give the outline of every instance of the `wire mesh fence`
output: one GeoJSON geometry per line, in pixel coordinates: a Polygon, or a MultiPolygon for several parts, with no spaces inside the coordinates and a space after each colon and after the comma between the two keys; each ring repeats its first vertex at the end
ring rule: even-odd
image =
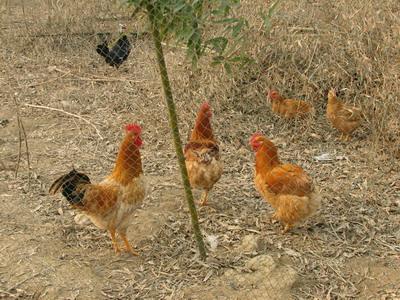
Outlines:
{"type": "MultiPolygon", "coordinates": [[[[9,268],[2,280],[0,295],[7,297],[51,297],[141,299],[269,299],[349,297],[363,297],[362,266],[381,266],[384,260],[362,261],[383,252],[392,268],[398,256],[395,193],[399,190],[392,178],[371,192],[363,178],[374,179],[368,159],[352,164],[354,149],[336,139],[340,134],[325,118],[326,106],[315,100],[315,95],[325,98],[331,82],[340,83],[344,74],[327,75],[314,60],[325,48],[310,43],[304,49],[296,36],[283,31],[269,33],[259,29],[267,24],[252,17],[267,5],[262,1],[244,2],[238,11],[249,18],[248,37],[241,42],[250,54],[258,56],[257,65],[232,70],[224,62],[212,67],[221,56],[217,51],[225,42],[215,41],[200,51],[195,69],[188,57],[188,43],[176,43],[161,26],[186,26],[187,20],[160,22],[159,33],[168,75],[160,78],[159,59],[148,11],[136,12],[134,7],[107,1],[37,1],[2,1],[1,6],[1,96],[6,102],[1,118],[2,168],[8,187],[5,197],[15,197],[11,211],[20,213],[4,215],[4,249],[8,250],[1,263],[9,268]],[[198,218],[208,258],[201,261],[190,219],[198,218]],[[171,133],[173,117],[164,84],[168,78],[173,97],[181,146],[171,133]],[[360,199],[378,196],[387,184],[394,188],[386,192],[388,202],[364,204],[360,199]],[[282,98],[272,86],[291,96],[296,88],[302,100],[285,105],[279,104],[282,98]],[[196,210],[186,205],[183,185],[186,179],[193,189],[196,210]],[[187,173],[182,181],[176,146],[181,149],[187,173]],[[32,233],[32,238],[21,235],[16,239],[24,248],[8,241],[13,232],[32,233]],[[380,230],[374,243],[369,233],[375,221],[380,230]],[[290,60],[297,71],[283,71],[284,60],[290,60]],[[296,52],[297,56],[289,57],[286,49],[296,52]],[[321,194],[326,201],[319,212],[321,194]],[[336,176],[339,182],[333,183],[329,176],[336,176]],[[284,43],[278,37],[282,33],[286,34],[284,43]],[[31,257],[26,262],[18,263],[25,256],[31,257]],[[271,41],[278,51],[270,50],[271,41]]],[[[387,288],[371,291],[371,295],[397,296],[399,291],[394,274],[391,279],[380,277],[379,281],[387,283],[387,288]]],[[[362,102],[360,94],[368,92],[360,86],[354,97],[355,106],[364,109],[379,104],[362,102]]],[[[387,126],[395,129],[385,136],[393,145],[397,121],[388,113],[387,126]]],[[[224,30],[214,24],[201,30],[209,40],[213,33],[223,34],[224,30]]],[[[284,7],[295,15],[305,7],[294,2],[284,7]]],[[[202,13],[210,12],[218,1],[206,1],[202,13]]],[[[296,32],[300,31],[292,16],[293,24],[279,23],[296,32]]],[[[361,148],[364,132],[352,135],[361,148]]],[[[370,84],[374,76],[368,77],[365,70],[357,70],[370,84]]],[[[162,2],[165,10],[171,1],[147,1],[155,5],[162,2]]],[[[376,132],[383,129],[378,121],[371,121],[376,132]]],[[[349,76],[347,83],[351,89],[358,85],[349,76]]],[[[394,161],[393,150],[386,161],[394,161]]],[[[399,109],[389,101],[394,113],[399,109]]]]}

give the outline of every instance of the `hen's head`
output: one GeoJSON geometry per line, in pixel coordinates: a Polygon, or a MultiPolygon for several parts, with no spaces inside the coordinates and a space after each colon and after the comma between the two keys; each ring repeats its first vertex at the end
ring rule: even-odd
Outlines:
{"type": "Polygon", "coordinates": [[[334,89],[332,88],[331,88],[328,93],[328,100],[331,100],[336,98],[336,93],[334,89]]]}
{"type": "Polygon", "coordinates": [[[133,137],[133,141],[136,146],[140,148],[143,143],[143,142],[141,138],[141,134],[142,130],[141,126],[137,124],[127,124],[125,127],[126,132],[133,137]]]}
{"type": "Polygon", "coordinates": [[[278,101],[282,100],[282,98],[278,91],[274,90],[275,89],[271,89],[268,93],[268,98],[272,101],[278,101]]]}
{"type": "Polygon", "coordinates": [[[212,115],[211,108],[210,104],[208,102],[204,102],[200,107],[196,118],[195,125],[190,138],[193,142],[193,140],[204,139],[213,139],[213,133],[211,125],[211,119],[212,115]]]}
{"type": "Polygon", "coordinates": [[[211,107],[209,103],[210,102],[205,102],[201,105],[200,109],[200,113],[201,111],[206,117],[211,118],[212,116],[211,107]]]}
{"type": "Polygon", "coordinates": [[[251,137],[249,141],[249,144],[255,152],[261,147],[262,143],[262,141],[264,137],[261,132],[255,132],[251,137]]]}
{"type": "Polygon", "coordinates": [[[271,141],[267,138],[261,133],[259,132],[255,132],[251,137],[249,141],[249,144],[252,148],[254,152],[257,152],[263,145],[267,147],[268,151],[273,151],[273,152],[277,151],[276,147],[273,143],[272,141],[271,141]]]}

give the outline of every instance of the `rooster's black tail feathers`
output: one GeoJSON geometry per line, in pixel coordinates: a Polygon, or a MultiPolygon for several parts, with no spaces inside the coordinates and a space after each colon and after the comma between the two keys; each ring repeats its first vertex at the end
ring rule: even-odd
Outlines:
{"type": "Polygon", "coordinates": [[[89,177],[83,173],[79,173],[74,168],[73,170],[54,181],[49,190],[49,193],[53,195],[59,191],[61,191],[62,195],[72,204],[77,205],[84,205],[83,200],[85,194],[85,190],[87,186],[91,183],[89,177]]]}

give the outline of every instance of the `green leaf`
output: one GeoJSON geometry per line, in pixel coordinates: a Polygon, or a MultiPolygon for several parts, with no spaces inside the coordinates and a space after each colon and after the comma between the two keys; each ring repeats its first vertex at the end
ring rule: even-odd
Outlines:
{"type": "Polygon", "coordinates": [[[256,61],[252,58],[246,55],[239,55],[230,59],[230,62],[234,63],[239,64],[240,67],[242,67],[248,64],[253,63],[256,61]]]}
{"type": "Polygon", "coordinates": [[[217,38],[213,38],[206,41],[206,45],[211,45],[213,50],[220,54],[222,54],[225,50],[228,44],[228,39],[224,37],[215,37],[217,38]]]}
{"type": "Polygon", "coordinates": [[[187,4],[185,3],[178,5],[174,8],[173,13],[177,13],[181,10],[186,7],[187,4]]]}
{"type": "Polygon", "coordinates": [[[238,18],[225,18],[223,19],[217,20],[213,23],[222,24],[236,23],[240,21],[239,20],[238,18]]]}
{"type": "MultiPolygon", "coordinates": [[[[192,61],[194,65],[198,63],[199,58],[206,53],[210,53],[205,49],[212,49],[215,56],[211,59],[213,64],[228,64],[224,67],[228,72],[232,71],[233,64],[242,64],[243,62],[236,56],[241,56],[241,51],[245,37],[244,30],[248,25],[247,20],[238,15],[236,10],[240,5],[240,0],[129,0],[120,0],[132,6],[130,9],[141,8],[141,11],[151,14],[152,24],[158,29],[161,40],[178,44],[184,44],[187,48],[187,55],[192,61]],[[211,30],[207,32],[207,38],[204,38],[204,29],[211,30]],[[222,34],[214,34],[216,32],[222,34]]],[[[270,8],[271,12],[274,10],[270,8]]]]}
{"type": "Polygon", "coordinates": [[[265,29],[267,32],[270,30],[271,26],[271,19],[276,10],[278,5],[281,1],[282,0],[276,0],[276,1],[272,3],[268,10],[267,14],[266,14],[263,12],[260,13],[263,20],[263,24],[265,29]]]}
{"type": "Polygon", "coordinates": [[[230,75],[232,74],[232,70],[231,65],[227,62],[226,61],[223,65],[226,72],[230,75]]]}
{"type": "Polygon", "coordinates": [[[244,26],[247,26],[247,22],[245,20],[241,19],[240,19],[237,24],[238,25],[236,25],[231,28],[232,30],[232,35],[234,38],[238,37],[244,26]]]}
{"type": "Polygon", "coordinates": [[[219,55],[220,56],[214,56],[211,64],[213,66],[221,64],[225,59],[224,57],[219,55]]]}

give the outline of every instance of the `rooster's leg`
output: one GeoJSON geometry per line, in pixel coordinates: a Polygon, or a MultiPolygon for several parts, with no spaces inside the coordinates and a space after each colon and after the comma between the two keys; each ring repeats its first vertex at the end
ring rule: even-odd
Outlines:
{"type": "Polygon", "coordinates": [[[112,245],[114,249],[115,253],[117,253],[117,255],[120,251],[116,238],[116,230],[113,228],[109,230],[110,232],[111,239],[112,241],[112,245]]]}
{"type": "Polygon", "coordinates": [[[131,253],[132,255],[139,256],[139,254],[138,253],[134,251],[129,242],[126,236],[126,232],[119,232],[119,234],[121,237],[121,238],[125,244],[126,249],[124,250],[131,253]]]}
{"type": "Polygon", "coordinates": [[[200,200],[200,206],[206,206],[208,201],[208,192],[207,190],[205,191],[204,192],[200,200]]]}

